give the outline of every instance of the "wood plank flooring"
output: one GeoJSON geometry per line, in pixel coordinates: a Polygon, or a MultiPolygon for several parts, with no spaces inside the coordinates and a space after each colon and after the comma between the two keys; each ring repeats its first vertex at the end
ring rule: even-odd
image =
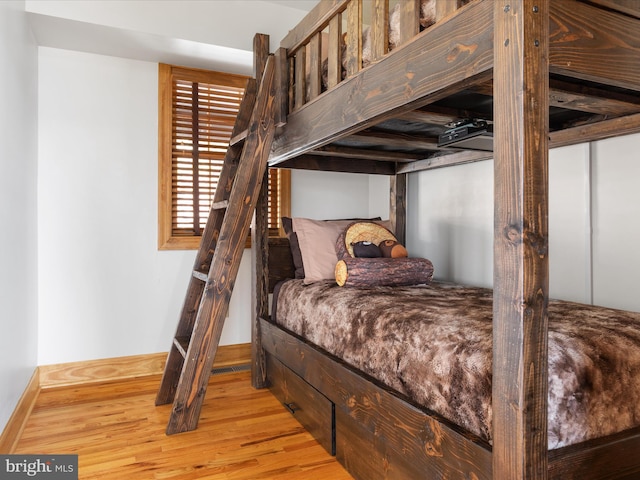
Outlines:
{"type": "Polygon", "coordinates": [[[348,480],[352,478],[335,459],[321,447],[267,390],[254,390],[250,384],[250,373],[245,371],[211,376],[198,427],[195,431],[169,436],[164,434],[172,405],[154,406],[154,400],[160,381],[160,375],[117,382],[42,390],[15,451],[24,454],[79,454],[79,479],[121,480],[160,479],[256,480],[261,479],[296,480],[348,480]]]}

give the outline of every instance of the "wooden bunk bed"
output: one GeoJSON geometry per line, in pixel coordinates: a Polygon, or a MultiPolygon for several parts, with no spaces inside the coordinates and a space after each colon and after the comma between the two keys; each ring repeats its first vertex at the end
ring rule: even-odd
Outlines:
{"type": "MultiPolygon", "coordinates": [[[[270,157],[270,166],[391,175],[390,220],[398,239],[404,243],[406,176],[413,172],[494,158],[495,179],[492,402],[493,419],[491,444],[410,401],[303,338],[275,324],[270,317],[268,295],[277,279],[293,276],[288,241],[268,238],[266,197],[259,198],[253,234],[255,318],[252,335],[253,348],[252,381],[256,388],[270,387],[291,409],[302,406],[295,414],[357,479],[395,478],[540,479],[638,478],[640,471],[640,427],[549,451],[547,439],[548,351],[548,259],[547,254],[548,148],[640,132],[640,5],[630,0],[473,0],[466,2],[435,0],[435,23],[421,28],[421,0],[373,0],[371,18],[363,18],[361,0],[333,0],[320,2],[286,37],[278,50],[279,123],[270,157]],[[439,144],[439,136],[463,119],[483,119],[493,126],[493,152],[439,144]],[[396,14],[400,40],[389,49],[390,15],[396,14]],[[371,49],[363,54],[363,42],[371,49]]],[[[256,36],[256,72],[268,54],[268,39],[256,36]]]]}

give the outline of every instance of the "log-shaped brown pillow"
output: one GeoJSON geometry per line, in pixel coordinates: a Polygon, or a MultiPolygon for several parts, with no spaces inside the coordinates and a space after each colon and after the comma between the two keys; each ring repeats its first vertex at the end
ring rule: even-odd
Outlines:
{"type": "Polygon", "coordinates": [[[427,259],[421,258],[356,258],[346,257],[337,262],[335,272],[337,284],[341,286],[352,286],[356,287],[367,286],[404,286],[424,284],[429,284],[433,277],[433,263],[427,259]]]}

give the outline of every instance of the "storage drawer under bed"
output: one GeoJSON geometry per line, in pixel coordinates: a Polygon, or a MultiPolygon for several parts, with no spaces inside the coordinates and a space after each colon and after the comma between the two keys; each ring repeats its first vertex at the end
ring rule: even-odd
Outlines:
{"type": "Polygon", "coordinates": [[[267,355],[267,373],[269,380],[269,389],[274,395],[306,429],[331,455],[335,455],[335,421],[334,404],[327,398],[271,355],[267,355]]]}

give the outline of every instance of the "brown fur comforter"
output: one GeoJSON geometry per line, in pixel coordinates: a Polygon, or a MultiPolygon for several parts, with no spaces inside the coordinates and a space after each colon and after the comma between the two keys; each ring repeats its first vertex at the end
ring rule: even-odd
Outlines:
{"type": "MultiPolygon", "coordinates": [[[[342,288],[329,281],[304,286],[301,280],[291,280],[281,286],[275,307],[276,322],[291,330],[463,428],[489,441],[491,434],[492,292],[488,289],[436,283],[429,286],[405,287],[342,288]]],[[[549,387],[548,446],[552,449],[621,431],[640,425],[640,314],[568,302],[549,301],[549,387]]]]}

